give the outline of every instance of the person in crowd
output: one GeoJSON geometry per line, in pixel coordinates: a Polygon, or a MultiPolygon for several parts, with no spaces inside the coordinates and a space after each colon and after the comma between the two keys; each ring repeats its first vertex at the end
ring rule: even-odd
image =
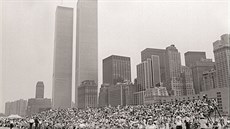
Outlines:
{"type": "Polygon", "coordinates": [[[146,129],[157,129],[156,121],[155,123],[153,120],[149,120],[147,126],[146,124],[146,129]]]}
{"type": "Polygon", "coordinates": [[[29,129],[32,129],[34,121],[34,119],[32,117],[29,121],[29,129]]]}
{"type": "Polygon", "coordinates": [[[224,125],[224,129],[230,129],[230,118],[228,118],[227,121],[226,125],[224,125]]]}
{"type": "Polygon", "coordinates": [[[176,117],[175,123],[176,125],[176,129],[182,129],[182,119],[179,115],[177,116],[176,117]]]}
{"type": "Polygon", "coordinates": [[[37,117],[34,119],[35,127],[35,129],[39,129],[39,121],[37,117]]]}
{"type": "Polygon", "coordinates": [[[213,124],[213,125],[212,129],[218,129],[219,128],[218,123],[218,121],[215,121],[213,124]]]}
{"type": "Polygon", "coordinates": [[[13,129],[14,125],[14,124],[13,120],[10,120],[10,129],[13,129]]]}

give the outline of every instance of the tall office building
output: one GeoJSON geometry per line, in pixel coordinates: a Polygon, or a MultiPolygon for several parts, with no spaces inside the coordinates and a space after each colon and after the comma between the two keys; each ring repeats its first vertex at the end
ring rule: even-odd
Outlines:
{"type": "Polygon", "coordinates": [[[217,75],[218,87],[230,87],[230,34],[225,34],[221,36],[221,40],[217,40],[217,41],[213,43],[214,53],[216,69],[217,75]]]}
{"type": "Polygon", "coordinates": [[[202,91],[203,83],[204,85],[203,80],[203,72],[208,71],[214,68],[214,61],[213,63],[211,59],[203,59],[200,61],[195,62],[193,66],[190,68],[192,69],[193,83],[195,91],[195,94],[197,94],[201,92],[202,91]]]}
{"type": "Polygon", "coordinates": [[[160,56],[152,55],[151,56],[151,57],[141,63],[137,65],[137,86],[138,84],[141,89],[140,90],[140,91],[151,88],[155,87],[156,85],[160,85],[160,79],[161,81],[160,74],[159,57],[160,56]]]}
{"type": "Polygon", "coordinates": [[[139,64],[137,66],[137,75],[136,84],[134,85],[136,89],[134,95],[134,104],[138,104],[137,105],[145,103],[144,102],[144,97],[145,91],[155,87],[161,85],[160,68],[160,63],[159,56],[155,55],[151,55],[151,56],[139,64]]]}
{"type": "Polygon", "coordinates": [[[73,39],[73,8],[70,8],[58,6],[56,10],[55,29],[55,35],[54,58],[53,79],[53,84],[52,103],[52,107],[55,108],[69,108],[71,107],[72,87],[72,59],[73,39]]]}
{"type": "Polygon", "coordinates": [[[104,107],[108,106],[108,89],[110,85],[111,84],[102,84],[100,88],[99,97],[99,107],[104,107]]]}
{"type": "Polygon", "coordinates": [[[103,83],[105,83],[114,84],[114,85],[118,82],[122,82],[127,81],[131,82],[131,70],[130,57],[128,57],[112,55],[113,56],[106,57],[108,58],[103,59],[103,83]]]}
{"type": "Polygon", "coordinates": [[[81,85],[78,88],[78,99],[79,97],[78,104],[78,108],[79,108],[83,109],[88,107],[95,108],[97,107],[97,93],[98,87],[94,80],[87,80],[83,81],[81,85]]]}
{"type": "Polygon", "coordinates": [[[217,88],[217,84],[218,86],[217,81],[216,70],[215,69],[211,69],[211,70],[203,72],[202,78],[203,78],[202,92],[203,91],[207,91],[212,89],[217,88]]]}
{"type": "Polygon", "coordinates": [[[189,51],[184,54],[185,60],[185,65],[189,67],[193,67],[191,66],[195,64],[195,62],[202,60],[200,59],[206,59],[206,53],[204,52],[193,51],[189,51]]]}
{"type": "Polygon", "coordinates": [[[185,66],[182,66],[181,69],[181,74],[183,91],[183,95],[194,95],[195,93],[193,84],[192,71],[189,67],[185,66]]]}
{"type": "Polygon", "coordinates": [[[98,86],[98,25],[97,4],[97,0],[78,0],[77,7],[77,17],[76,44],[76,73],[75,78],[76,76],[75,83],[75,106],[78,107],[78,88],[84,80],[93,80],[98,86]]]}
{"type": "MultiPolygon", "coordinates": [[[[228,87],[229,91],[227,92],[230,93],[230,34],[225,34],[221,36],[221,40],[217,40],[217,41],[213,43],[214,54],[215,60],[217,78],[218,86],[219,87],[223,88],[224,87],[228,87]]],[[[228,107],[230,107],[230,99],[228,99],[228,107]]],[[[230,108],[228,108],[228,111],[230,117],[230,108]]],[[[229,93],[228,96],[229,98],[229,93]]]]}
{"type": "MultiPolygon", "coordinates": [[[[28,99],[28,103],[27,107],[26,112],[27,115],[31,115],[37,113],[39,113],[43,111],[50,110],[52,107],[51,99],[45,98],[44,97],[44,85],[42,81],[38,81],[40,82],[37,82],[36,89],[35,98],[32,98],[28,99]]],[[[59,98],[62,99],[64,98],[61,98],[60,97],[61,97],[63,96],[61,96],[56,96],[54,97],[59,97],[59,98]]],[[[59,108],[66,108],[62,106],[62,107],[59,108]]],[[[66,103],[64,102],[59,102],[62,103],[66,103]]],[[[57,108],[59,107],[55,107],[53,108],[57,108]]],[[[62,97],[66,97],[64,96],[62,97]]],[[[54,101],[56,102],[58,101],[54,101]]],[[[54,103],[56,104],[58,103],[54,103]]]]}
{"type": "Polygon", "coordinates": [[[159,56],[155,55],[152,55],[151,58],[152,70],[153,78],[153,82],[154,88],[157,84],[159,86],[161,82],[160,69],[160,61],[159,56]]]}
{"type": "Polygon", "coordinates": [[[150,61],[152,60],[148,59],[146,60],[148,61],[141,62],[141,63],[137,65],[137,84],[140,89],[137,90],[140,91],[144,91],[149,88],[153,86],[152,80],[153,81],[151,72],[152,71],[150,65],[151,67],[151,63],[150,61]]]}
{"type": "Polygon", "coordinates": [[[151,58],[151,55],[155,55],[159,56],[160,66],[160,74],[161,80],[159,81],[164,82],[166,81],[166,50],[162,49],[148,48],[147,48],[145,49],[141,52],[141,60],[142,62],[148,60],[146,59],[151,58]]]}
{"type": "Polygon", "coordinates": [[[42,81],[38,81],[36,85],[36,91],[35,98],[44,98],[44,83],[42,81]]]}
{"type": "Polygon", "coordinates": [[[182,81],[181,78],[181,59],[180,54],[175,45],[172,45],[166,48],[166,80],[166,86],[168,91],[170,95],[179,96],[183,95],[182,81]]]}

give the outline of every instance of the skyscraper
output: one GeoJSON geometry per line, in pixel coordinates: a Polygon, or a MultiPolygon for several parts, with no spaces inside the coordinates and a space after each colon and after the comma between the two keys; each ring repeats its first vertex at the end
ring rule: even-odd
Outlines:
{"type": "Polygon", "coordinates": [[[149,59],[148,57],[147,60],[142,62],[141,63],[137,65],[137,84],[140,85],[141,89],[142,90],[143,90],[155,87],[158,83],[159,86],[161,81],[160,74],[159,57],[160,56],[155,55],[151,55],[149,59]]]}
{"type": "Polygon", "coordinates": [[[193,82],[195,93],[196,94],[200,93],[202,91],[203,83],[204,85],[203,80],[203,72],[208,71],[214,68],[214,62],[211,61],[213,60],[207,59],[203,59],[200,61],[195,62],[193,66],[191,68],[192,70],[193,82]]]}
{"type": "Polygon", "coordinates": [[[158,83],[160,86],[161,81],[160,70],[160,61],[159,56],[155,55],[151,55],[151,60],[152,68],[153,80],[153,84],[155,87],[158,83]]]}
{"type": "Polygon", "coordinates": [[[213,43],[214,53],[216,69],[217,75],[218,87],[230,87],[230,34],[225,34],[221,36],[221,40],[217,40],[217,41],[213,43]]]}
{"type": "Polygon", "coordinates": [[[100,88],[99,97],[99,107],[103,107],[108,106],[108,89],[110,85],[111,84],[102,84],[100,88]]]}
{"type": "Polygon", "coordinates": [[[193,84],[192,71],[189,67],[185,66],[182,66],[181,69],[181,74],[183,89],[182,87],[183,91],[183,95],[194,95],[195,93],[193,84]]]}
{"type": "Polygon", "coordinates": [[[103,59],[103,83],[105,83],[114,84],[114,86],[117,82],[130,81],[131,83],[131,70],[130,57],[128,57],[112,55],[113,56],[106,57],[108,58],[103,59]]]}
{"type": "Polygon", "coordinates": [[[137,75],[136,84],[134,85],[136,88],[134,95],[134,104],[143,104],[144,102],[145,95],[144,95],[146,91],[152,91],[150,90],[156,86],[160,86],[161,82],[160,71],[160,65],[159,56],[155,55],[151,55],[151,56],[136,66],[137,68],[137,75]]]}
{"type": "Polygon", "coordinates": [[[55,108],[67,108],[71,107],[72,83],[72,64],[73,34],[73,8],[70,8],[58,6],[56,10],[55,28],[54,57],[53,79],[53,84],[52,103],[52,107],[55,108]]]}
{"type": "Polygon", "coordinates": [[[180,54],[175,45],[170,45],[170,46],[166,48],[166,80],[167,81],[166,84],[167,89],[170,95],[180,96],[183,95],[182,81],[181,78],[181,59],[180,54]]]}
{"type": "Polygon", "coordinates": [[[35,98],[44,98],[44,83],[42,81],[38,81],[36,85],[36,91],[35,98]]]}
{"type": "Polygon", "coordinates": [[[141,63],[137,65],[137,84],[139,88],[138,91],[144,91],[149,88],[153,86],[152,80],[153,81],[151,72],[152,71],[150,65],[151,67],[151,62],[150,64],[151,59],[147,59],[147,61],[141,62],[141,63]]]}
{"type": "Polygon", "coordinates": [[[98,87],[94,80],[86,80],[84,81],[83,81],[81,85],[78,88],[78,99],[79,97],[78,104],[78,108],[88,108],[86,107],[96,108],[97,106],[97,93],[98,87]]]}
{"type": "Polygon", "coordinates": [[[204,52],[193,51],[189,51],[184,54],[185,60],[185,65],[189,67],[192,67],[190,66],[194,65],[194,63],[201,60],[202,59],[206,59],[206,53],[204,52]]]}
{"type": "Polygon", "coordinates": [[[78,0],[77,7],[77,17],[76,44],[76,73],[75,78],[76,76],[75,83],[75,105],[77,108],[78,102],[78,88],[84,80],[93,80],[98,86],[98,25],[97,4],[97,0],[78,0]]]}
{"type": "Polygon", "coordinates": [[[216,70],[214,69],[209,70],[211,71],[207,71],[203,72],[202,78],[203,78],[202,92],[203,91],[207,91],[212,89],[217,88],[217,83],[216,70]]]}
{"type": "Polygon", "coordinates": [[[159,81],[164,82],[166,81],[166,50],[162,49],[148,48],[147,48],[145,49],[141,52],[141,60],[142,62],[147,60],[147,58],[151,58],[151,55],[155,55],[159,56],[160,66],[160,74],[161,80],[159,81]]]}

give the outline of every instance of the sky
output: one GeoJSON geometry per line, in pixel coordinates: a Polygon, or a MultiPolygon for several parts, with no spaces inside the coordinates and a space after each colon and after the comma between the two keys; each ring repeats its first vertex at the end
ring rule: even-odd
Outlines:
{"type": "MultiPolygon", "coordinates": [[[[184,53],[188,51],[205,51],[208,58],[213,58],[213,50],[212,43],[220,38],[221,34],[229,33],[230,27],[230,20],[229,15],[230,9],[230,2],[227,0],[201,0],[190,1],[188,0],[98,0],[98,34],[99,82],[100,87],[102,80],[102,59],[112,55],[116,55],[127,56],[131,58],[132,81],[136,76],[136,65],[141,62],[141,51],[147,48],[162,48],[162,50],[173,43],[181,53],[182,63],[184,65],[184,53]]],[[[52,94],[53,51],[54,45],[54,28],[55,10],[57,5],[76,7],[76,0],[5,0],[1,0],[0,9],[0,58],[1,63],[0,72],[0,112],[4,112],[4,103],[7,101],[12,101],[20,99],[26,99],[35,97],[35,88],[37,81],[43,81],[45,86],[45,98],[51,98],[52,94]]]]}

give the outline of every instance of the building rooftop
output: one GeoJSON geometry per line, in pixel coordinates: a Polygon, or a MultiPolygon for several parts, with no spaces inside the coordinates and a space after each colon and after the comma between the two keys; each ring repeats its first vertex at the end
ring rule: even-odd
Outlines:
{"type": "Polygon", "coordinates": [[[130,60],[130,57],[124,56],[114,55],[112,55],[104,59],[103,60],[103,61],[109,59],[120,59],[123,60],[121,59],[130,60]]]}

